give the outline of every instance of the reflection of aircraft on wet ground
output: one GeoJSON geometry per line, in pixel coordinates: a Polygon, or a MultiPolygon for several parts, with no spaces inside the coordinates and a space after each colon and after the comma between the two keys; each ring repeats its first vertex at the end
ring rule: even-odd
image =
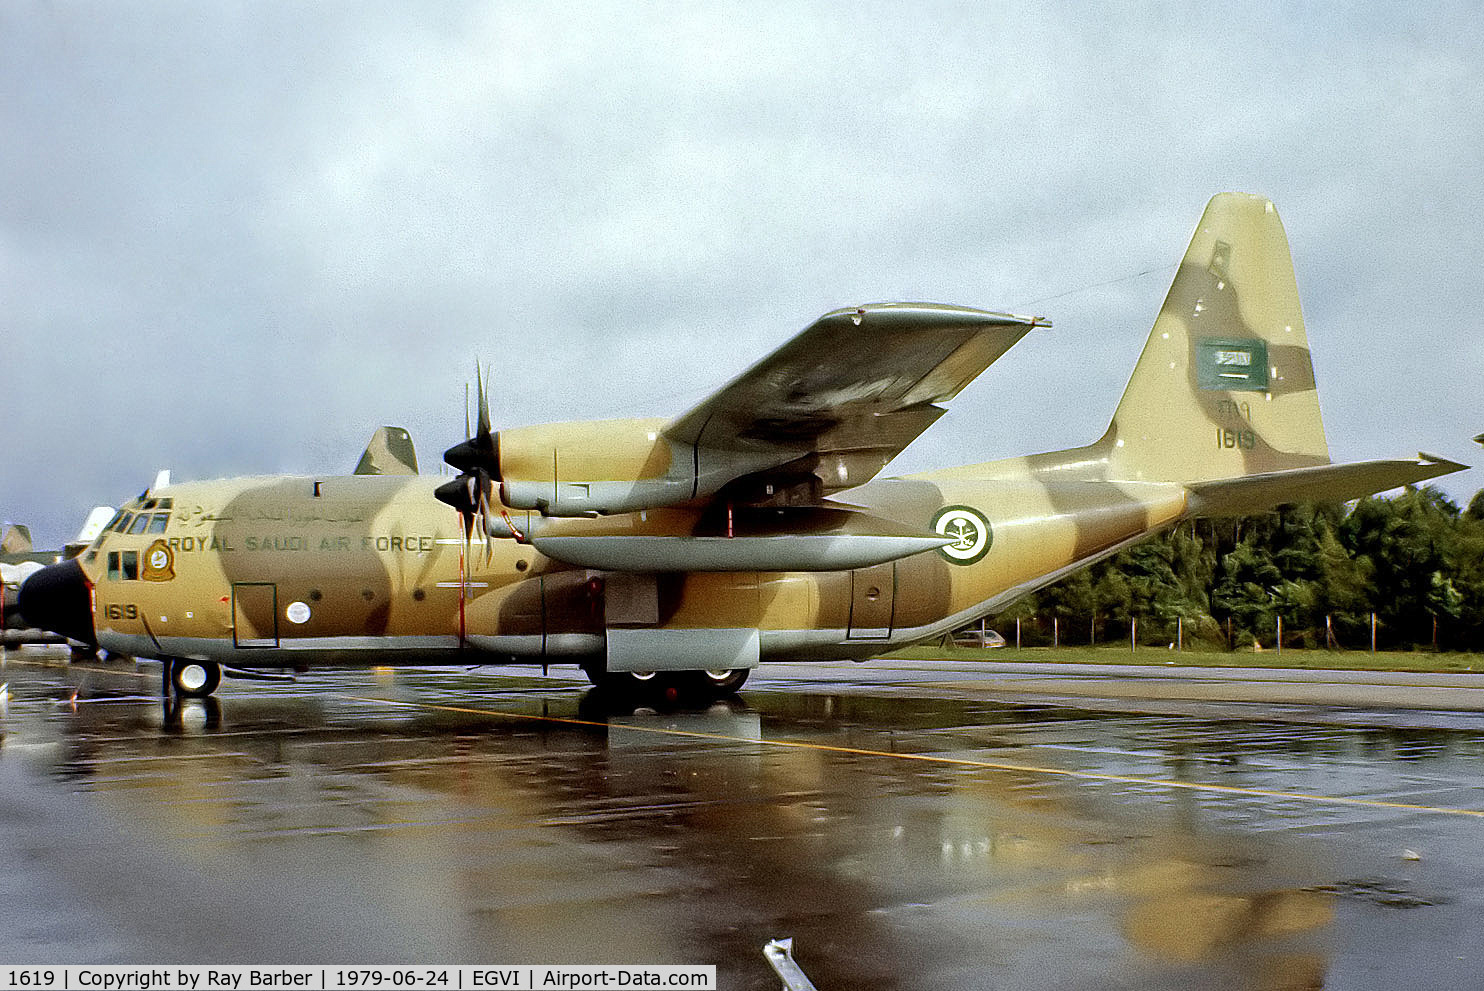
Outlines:
{"type": "Polygon", "coordinates": [[[222,668],[504,660],[579,664],[595,682],[729,692],[763,659],[859,658],[948,634],[1046,584],[1192,516],[1249,512],[1296,500],[1343,500],[1452,472],[1463,466],[1435,458],[1331,464],[1285,232],[1269,200],[1223,193],[1208,204],[1108,430],[1086,447],[892,478],[874,476],[943,412],[942,406],[1042,320],[934,304],[877,304],[831,312],[691,410],[673,419],[599,421],[492,431],[481,385],[478,429],[445,457],[462,474],[441,486],[426,477],[269,477],[182,484],[149,491],[131,503],[80,560],[48,569],[28,584],[22,607],[52,629],[117,651],[166,661],[178,692],[210,693],[222,668]]]}
{"type": "Polygon", "coordinates": [[[56,641],[58,637],[38,629],[22,615],[17,605],[19,588],[33,574],[46,566],[62,562],[79,554],[100,535],[114,514],[111,507],[95,507],[90,513],[77,537],[58,551],[38,551],[34,549],[29,528],[18,524],[7,525],[0,539],[0,634],[5,644],[48,641],[56,641]]]}
{"type": "MultiPolygon", "coordinates": [[[[88,678],[90,695],[114,689],[111,705],[82,705],[66,719],[55,771],[145,838],[172,890],[184,865],[215,872],[252,862],[260,883],[235,887],[225,903],[253,918],[276,868],[299,888],[303,857],[353,890],[365,884],[364,851],[374,849],[385,894],[369,919],[344,915],[344,887],[314,885],[285,899],[291,908],[318,891],[337,894],[321,926],[377,933],[390,941],[425,938],[455,957],[463,945],[523,955],[556,945],[574,959],[605,959],[619,953],[712,960],[738,975],[724,986],[762,986],[757,945],[775,931],[796,936],[819,986],[892,987],[919,967],[933,975],[912,987],[966,987],[964,967],[1018,976],[1039,965],[1065,977],[1080,952],[1100,966],[1138,967],[1187,987],[1193,965],[1230,969],[1306,960],[1322,973],[1335,898],[1304,886],[1337,882],[1348,875],[1284,864],[1303,845],[1291,805],[1276,826],[1251,813],[1252,836],[1231,828],[1232,807],[1220,801],[1188,803],[1125,790],[1049,785],[1019,772],[968,766],[963,758],[1018,762],[1036,753],[1085,753],[1084,770],[1124,775],[1153,767],[1231,770],[1233,733],[1241,763],[1281,779],[1314,759],[1353,756],[1311,732],[1290,754],[1285,738],[1260,725],[1233,730],[1225,720],[1178,728],[1048,706],[1019,707],[943,698],[883,685],[865,695],[768,688],[697,711],[605,713],[597,693],[532,696],[511,686],[509,670],[455,686],[418,672],[325,679],[228,701],[183,699],[184,724],[165,729],[119,668],[83,673],[73,666],[67,679],[88,678]],[[170,774],[137,757],[159,740],[169,741],[170,774]],[[1064,925],[1069,910],[1101,936],[1064,925]],[[613,905],[644,905],[614,924],[613,905]]],[[[253,927],[191,925],[178,937],[252,947],[253,927]]],[[[301,931],[264,926],[279,954],[313,956],[314,924],[301,931]]],[[[169,899],[150,898],[146,911],[170,912],[169,899]]],[[[124,859],[126,875],[142,874],[138,860],[124,859]]],[[[1039,986],[1005,977],[997,986],[1039,986]]]]}

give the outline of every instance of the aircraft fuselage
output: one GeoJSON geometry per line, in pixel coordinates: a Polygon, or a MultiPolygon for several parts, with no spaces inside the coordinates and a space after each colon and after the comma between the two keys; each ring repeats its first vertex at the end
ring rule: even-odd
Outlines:
{"type": "MultiPolygon", "coordinates": [[[[93,588],[93,621],[99,646],[135,656],[208,660],[239,667],[449,662],[471,658],[582,663],[602,657],[615,630],[691,631],[694,649],[709,650],[707,631],[756,631],[760,659],[859,658],[945,634],[1066,570],[1171,523],[1186,507],[1181,485],[995,478],[991,465],[983,478],[884,478],[849,492],[841,502],[887,520],[954,538],[945,548],[853,570],[794,572],[698,572],[616,576],[558,562],[515,540],[464,539],[458,514],[432,497],[437,478],[398,476],[255,478],[175,485],[124,507],[125,517],[82,556],[81,564],[93,588]]],[[[601,521],[606,530],[644,522],[636,514],[601,521]]]]}

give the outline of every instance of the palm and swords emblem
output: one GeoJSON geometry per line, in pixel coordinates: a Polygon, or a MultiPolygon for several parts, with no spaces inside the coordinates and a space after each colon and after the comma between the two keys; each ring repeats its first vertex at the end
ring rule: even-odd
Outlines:
{"type": "Polygon", "coordinates": [[[934,531],[952,540],[938,551],[951,562],[958,564],[970,564],[982,558],[989,549],[992,537],[990,525],[982,514],[968,506],[949,506],[939,511],[933,522],[934,531]]]}

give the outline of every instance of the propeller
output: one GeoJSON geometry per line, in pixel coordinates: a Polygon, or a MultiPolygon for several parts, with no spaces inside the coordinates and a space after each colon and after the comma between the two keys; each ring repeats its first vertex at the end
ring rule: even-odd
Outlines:
{"type": "Polygon", "coordinates": [[[491,551],[489,516],[498,468],[497,443],[491,429],[487,394],[481,369],[476,364],[477,401],[478,417],[476,430],[470,430],[466,385],[465,420],[466,440],[445,451],[444,460],[460,472],[458,477],[435,488],[435,497],[456,509],[460,513],[466,545],[470,539],[477,519],[485,540],[487,560],[491,551]]]}

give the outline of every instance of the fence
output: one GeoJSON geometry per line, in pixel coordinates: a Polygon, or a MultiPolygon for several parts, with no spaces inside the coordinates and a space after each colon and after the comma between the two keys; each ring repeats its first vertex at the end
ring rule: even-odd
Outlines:
{"type": "MultiPolygon", "coordinates": [[[[1189,646],[1200,648],[1274,650],[1281,653],[1284,648],[1321,649],[1333,651],[1362,650],[1375,653],[1381,648],[1414,649],[1418,643],[1383,643],[1384,625],[1372,611],[1357,631],[1353,622],[1342,637],[1332,615],[1325,615],[1323,629],[1287,624],[1280,613],[1268,634],[1236,627],[1231,617],[1219,622],[1209,616],[1162,618],[1131,616],[1126,620],[1097,616],[1077,622],[1033,613],[1012,618],[1004,616],[989,624],[1004,636],[1007,644],[1017,647],[1049,647],[1127,643],[1131,650],[1141,647],[1161,647],[1183,652],[1189,646]]],[[[1435,615],[1431,617],[1432,636],[1429,649],[1440,652],[1440,634],[1443,629],[1435,615]]],[[[972,629],[982,638],[987,627],[977,623],[972,629]]]]}

